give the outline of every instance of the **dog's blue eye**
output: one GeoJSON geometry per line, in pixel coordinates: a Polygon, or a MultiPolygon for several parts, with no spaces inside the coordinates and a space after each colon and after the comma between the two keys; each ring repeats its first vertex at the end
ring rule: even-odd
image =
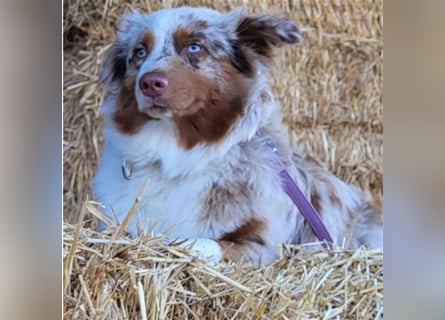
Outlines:
{"type": "Polygon", "coordinates": [[[147,54],[147,50],[146,52],[145,48],[137,48],[136,51],[136,55],[140,58],[144,58],[147,54]]]}
{"type": "Polygon", "coordinates": [[[198,53],[201,49],[201,47],[197,44],[190,44],[188,47],[188,52],[193,53],[198,53]]]}

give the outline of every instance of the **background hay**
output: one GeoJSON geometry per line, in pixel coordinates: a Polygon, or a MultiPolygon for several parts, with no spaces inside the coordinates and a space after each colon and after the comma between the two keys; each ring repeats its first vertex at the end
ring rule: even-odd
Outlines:
{"type": "Polygon", "coordinates": [[[64,213],[65,286],[65,315],[67,319],[140,319],[140,307],[138,285],[143,287],[147,303],[156,302],[148,312],[152,319],[161,319],[164,311],[168,318],[195,318],[224,319],[232,317],[243,319],[263,318],[335,318],[337,313],[343,319],[380,317],[382,297],[382,253],[357,252],[353,253],[343,252],[336,255],[320,256],[300,252],[294,257],[287,255],[274,267],[231,266],[219,271],[256,293],[247,293],[218,278],[200,271],[204,266],[198,261],[188,262],[174,254],[156,238],[137,239],[135,243],[105,245],[88,243],[88,238],[102,238],[109,243],[112,236],[92,234],[85,226],[94,221],[88,214],[81,221],[78,240],[74,240],[75,230],[69,223],[77,222],[83,205],[93,211],[91,203],[86,202],[102,142],[100,131],[102,123],[98,108],[102,99],[103,88],[98,81],[98,71],[105,49],[112,41],[119,16],[133,7],[148,11],[184,4],[209,6],[225,11],[239,5],[247,5],[249,11],[258,12],[271,11],[284,13],[297,22],[305,39],[303,46],[286,48],[278,51],[272,82],[278,99],[281,103],[292,140],[324,163],[341,178],[357,185],[372,195],[377,205],[382,208],[383,157],[382,90],[382,23],[382,1],[269,0],[235,1],[198,0],[194,1],[84,1],[66,0],[64,4],[64,213]]]}

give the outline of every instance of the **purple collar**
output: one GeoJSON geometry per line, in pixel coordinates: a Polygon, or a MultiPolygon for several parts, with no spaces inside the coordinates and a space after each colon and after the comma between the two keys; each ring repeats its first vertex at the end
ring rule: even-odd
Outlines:
{"type": "Polygon", "coordinates": [[[280,175],[283,186],[286,192],[298,209],[312,229],[314,233],[320,241],[326,241],[329,247],[332,249],[333,241],[327,229],[323,223],[319,215],[311,203],[306,198],[298,186],[292,178],[281,160],[276,153],[277,149],[275,145],[269,141],[266,141],[266,145],[270,148],[273,157],[273,161],[277,171],[280,175]]]}

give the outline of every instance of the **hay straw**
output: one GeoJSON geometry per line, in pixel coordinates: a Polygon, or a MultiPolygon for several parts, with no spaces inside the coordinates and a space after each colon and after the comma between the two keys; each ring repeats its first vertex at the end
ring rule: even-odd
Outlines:
{"type": "Polygon", "coordinates": [[[143,287],[141,281],[138,281],[137,284],[138,291],[139,303],[141,307],[140,309],[141,317],[143,320],[147,320],[147,309],[145,303],[145,296],[143,287]]]}
{"type": "Polygon", "coordinates": [[[143,195],[147,186],[149,182],[149,179],[147,178],[140,190],[134,202],[130,208],[127,214],[122,222],[119,226],[116,232],[113,237],[114,240],[122,236],[126,230],[126,228],[131,219],[135,213],[143,195]]]}
{"type": "Polygon", "coordinates": [[[228,263],[210,267],[200,260],[188,255],[181,246],[166,247],[161,237],[155,238],[144,236],[134,239],[123,238],[126,242],[113,242],[113,234],[97,233],[87,228],[82,228],[79,237],[75,237],[77,226],[64,224],[64,264],[69,263],[69,248],[76,248],[69,276],[71,283],[65,297],[65,319],[124,319],[141,319],[143,314],[149,319],[278,319],[337,319],[368,319],[381,318],[383,305],[383,261],[382,252],[359,249],[354,252],[339,250],[331,252],[323,251],[309,252],[300,246],[286,245],[281,259],[268,266],[228,263]],[[107,245],[108,255],[102,255],[107,245]],[[90,242],[90,238],[104,240],[90,242]]]}
{"type": "Polygon", "coordinates": [[[267,0],[233,1],[198,0],[182,1],[163,0],[159,1],[92,1],[68,0],[64,3],[64,213],[63,237],[64,259],[64,319],[145,319],[221,319],[379,319],[383,317],[383,259],[381,251],[358,251],[309,252],[300,246],[287,245],[280,248],[280,259],[269,266],[227,264],[211,268],[178,246],[165,246],[163,238],[144,235],[132,240],[123,234],[125,224],[100,234],[93,231],[98,219],[106,219],[106,225],[117,225],[113,219],[104,217],[99,204],[89,201],[91,180],[95,171],[102,143],[100,106],[104,88],[98,81],[99,66],[115,33],[117,22],[122,13],[134,7],[148,11],[185,4],[210,6],[226,11],[239,5],[248,5],[248,12],[281,12],[298,22],[305,41],[302,47],[285,48],[277,52],[276,63],[271,80],[277,99],[281,104],[292,141],[324,163],[341,178],[357,185],[374,198],[378,206],[382,208],[383,173],[382,164],[383,155],[382,52],[382,1],[267,0]]]}

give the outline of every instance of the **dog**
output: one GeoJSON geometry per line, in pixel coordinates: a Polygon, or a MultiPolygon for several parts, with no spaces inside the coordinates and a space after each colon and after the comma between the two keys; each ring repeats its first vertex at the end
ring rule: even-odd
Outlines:
{"type": "MultiPolygon", "coordinates": [[[[317,238],[310,226],[286,193],[272,157],[277,157],[306,198],[317,211],[330,234],[334,245],[353,249],[358,247],[381,248],[383,238],[381,215],[359,189],[340,180],[313,158],[291,147],[280,109],[269,83],[269,71],[275,49],[284,45],[301,43],[303,39],[296,24],[287,18],[268,14],[251,16],[238,8],[224,14],[209,8],[180,7],[160,10],[150,14],[134,11],[122,17],[116,39],[109,49],[103,63],[100,76],[106,88],[102,110],[104,118],[104,143],[97,171],[93,181],[93,192],[96,199],[104,205],[105,214],[122,222],[137,198],[142,186],[148,180],[145,192],[139,197],[136,212],[128,224],[126,232],[133,235],[150,230],[159,233],[168,231],[169,239],[181,239],[198,255],[220,261],[225,259],[270,262],[277,258],[279,245],[287,243],[296,244],[316,242],[317,238]]],[[[102,222],[97,229],[105,228],[102,222]]]]}

